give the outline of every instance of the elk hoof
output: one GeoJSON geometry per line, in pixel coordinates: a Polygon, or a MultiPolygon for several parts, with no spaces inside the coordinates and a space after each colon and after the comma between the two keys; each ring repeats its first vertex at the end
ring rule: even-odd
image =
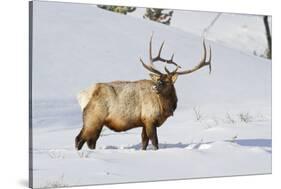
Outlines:
{"type": "Polygon", "coordinates": [[[142,150],[145,151],[146,151],[147,148],[146,147],[142,147],[142,150]]]}
{"type": "Polygon", "coordinates": [[[96,146],[96,142],[92,140],[88,140],[87,143],[89,149],[94,150],[96,146]]]}
{"type": "Polygon", "coordinates": [[[81,150],[81,148],[82,148],[84,143],[86,142],[82,139],[80,138],[82,137],[78,136],[75,138],[75,146],[76,150],[81,150]]]}
{"type": "Polygon", "coordinates": [[[153,150],[155,150],[155,151],[159,149],[158,146],[153,146],[153,150]]]}

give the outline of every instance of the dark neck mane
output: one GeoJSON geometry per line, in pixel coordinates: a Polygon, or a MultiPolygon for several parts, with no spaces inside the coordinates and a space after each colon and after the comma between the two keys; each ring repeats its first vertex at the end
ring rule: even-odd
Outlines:
{"type": "Polygon", "coordinates": [[[164,94],[160,94],[158,95],[159,99],[162,103],[159,103],[163,106],[161,107],[162,109],[162,115],[166,116],[164,117],[168,117],[172,115],[173,115],[173,113],[177,107],[177,98],[175,89],[173,86],[172,90],[169,91],[171,92],[164,94]]]}

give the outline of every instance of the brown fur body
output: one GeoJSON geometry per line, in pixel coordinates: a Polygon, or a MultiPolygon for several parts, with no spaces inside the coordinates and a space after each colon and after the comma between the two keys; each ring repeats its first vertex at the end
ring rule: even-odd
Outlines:
{"type": "Polygon", "coordinates": [[[142,136],[143,149],[146,149],[150,138],[155,149],[158,149],[158,142],[156,128],[162,125],[169,116],[173,115],[177,105],[177,98],[175,89],[172,83],[165,88],[168,88],[160,93],[156,93],[155,88],[154,90],[155,84],[152,80],[141,80],[132,82],[124,81],[116,81],[108,83],[97,83],[91,93],[89,101],[83,110],[83,127],[80,133],[76,138],[76,147],[79,151],[86,141],[90,149],[94,149],[98,138],[103,126],[106,126],[112,130],[119,132],[138,127],[143,127],[142,136]]]}

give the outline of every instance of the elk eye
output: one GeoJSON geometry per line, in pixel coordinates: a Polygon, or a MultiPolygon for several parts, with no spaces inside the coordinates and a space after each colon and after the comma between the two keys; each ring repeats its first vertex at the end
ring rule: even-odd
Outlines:
{"type": "Polygon", "coordinates": [[[163,84],[164,86],[164,82],[160,80],[158,81],[158,85],[162,86],[163,84]]]}

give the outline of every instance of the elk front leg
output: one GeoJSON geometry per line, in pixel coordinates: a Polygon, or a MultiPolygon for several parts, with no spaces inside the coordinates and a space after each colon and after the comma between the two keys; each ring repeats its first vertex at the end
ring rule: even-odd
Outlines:
{"type": "Polygon", "coordinates": [[[152,126],[147,126],[146,129],[146,133],[148,137],[152,143],[152,144],[154,148],[154,150],[157,150],[158,148],[158,143],[157,130],[155,126],[151,125],[152,126]]]}
{"type": "Polygon", "coordinates": [[[147,136],[145,127],[143,127],[142,130],[142,135],[141,133],[142,141],[142,150],[146,150],[147,146],[148,146],[149,140],[148,136],[147,136]]]}

